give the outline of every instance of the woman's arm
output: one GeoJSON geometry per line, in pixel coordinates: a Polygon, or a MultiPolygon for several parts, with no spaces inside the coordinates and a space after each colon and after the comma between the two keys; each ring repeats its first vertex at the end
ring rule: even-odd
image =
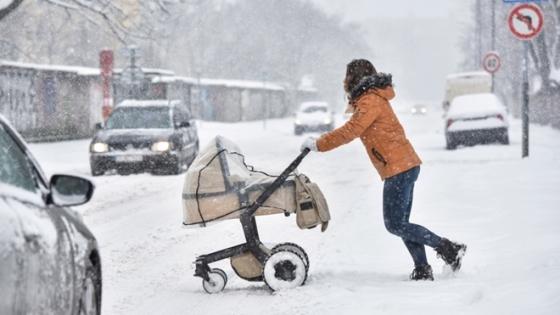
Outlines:
{"type": "Polygon", "coordinates": [[[374,94],[364,96],[359,99],[356,105],[356,110],[349,120],[342,126],[330,132],[323,134],[317,141],[317,147],[320,152],[329,151],[347,143],[358,137],[376,120],[380,113],[380,107],[378,103],[380,97],[374,94]]]}

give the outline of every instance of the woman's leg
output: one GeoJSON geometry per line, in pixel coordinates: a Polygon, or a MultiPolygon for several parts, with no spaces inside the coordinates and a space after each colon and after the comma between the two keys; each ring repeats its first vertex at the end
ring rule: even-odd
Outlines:
{"type": "MultiPolygon", "coordinates": [[[[410,241],[403,239],[404,243],[413,259],[416,268],[417,267],[428,265],[425,248],[423,244],[410,241]]],[[[410,214],[413,202],[413,198],[414,184],[412,186],[409,200],[406,213],[405,221],[409,221],[410,214]]]]}
{"type": "Polygon", "coordinates": [[[411,211],[414,183],[418,177],[420,168],[418,167],[410,170],[387,179],[384,184],[383,201],[384,220],[387,230],[391,233],[403,238],[404,241],[412,255],[417,257],[417,259],[422,260],[422,256],[425,256],[425,251],[421,250],[414,243],[422,245],[427,245],[434,248],[441,244],[441,238],[424,227],[419,225],[410,223],[409,218],[411,211]]]}

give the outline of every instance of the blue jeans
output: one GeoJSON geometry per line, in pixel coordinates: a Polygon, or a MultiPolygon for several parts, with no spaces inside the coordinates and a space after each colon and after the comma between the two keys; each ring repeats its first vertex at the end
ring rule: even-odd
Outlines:
{"type": "Polygon", "coordinates": [[[440,244],[441,238],[424,227],[416,224],[410,223],[409,221],[413,200],[413,193],[415,181],[417,180],[420,170],[419,165],[409,170],[386,179],[384,184],[383,197],[383,213],[385,226],[389,232],[402,238],[413,260],[416,267],[428,264],[424,245],[434,248],[440,244]]]}

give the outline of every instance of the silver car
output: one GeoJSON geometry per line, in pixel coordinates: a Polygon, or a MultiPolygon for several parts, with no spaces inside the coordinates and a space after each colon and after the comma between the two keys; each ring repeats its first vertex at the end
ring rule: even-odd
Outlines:
{"type": "Polygon", "coordinates": [[[94,191],[93,185],[87,180],[78,177],[65,175],[55,175],[48,181],[22,139],[0,114],[0,314],[99,314],[101,309],[101,266],[99,253],[95,238],[77,213],[67,207],[88,202],[94,191]]]}

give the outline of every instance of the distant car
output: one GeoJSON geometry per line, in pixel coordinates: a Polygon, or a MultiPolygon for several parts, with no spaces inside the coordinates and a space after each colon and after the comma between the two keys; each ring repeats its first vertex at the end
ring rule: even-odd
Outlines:
{"type": "Polygon", "coordinates": [[[300,135],[304,132],[309,131],[329,131],[334,129],[334,113],[330,110],[328,102],[303,102],[296,113],[294,127],[294,131],[296,135],[300,135]]]}
{"type": "Polygon", "coordinates": [[[94,192],[94,186],[86,179],[65,175],[55,175],[48,181],[40,167],[29,151],[23,140],[0,114],[0,314],[100,314],[102,282],[100,257],[95,237],[83,222],[80,215],[67,207],[88,202],[94,192]]]}
{"type": "Polygon", "coordinates": [[[425,105],[421,104],[415,104],[411,109],[411,114],[416,115],[423,115],[427,114],[427,108],[425,105]]]}
{"type": "Polygon", "coordinates": [[[198,133],[192,115],[183,103],[179,101],[159,100],[126,100],[117,105],[106,122],[104,127],[99,129],[93,138],[90,147],[90,160],[91,172],[93,176],[98,176],[109,170],[115,170],[120,174],[127,174],[148,171],[154,173],[165,173],[178,174],[184,171],[192,162],[198,153],[199,147],[198,133]]]}
{"type": "Polygon", "coordinates": [[[446,146],[448,150],[454,149],[459,145],[473,145],[483,143],[487,143],[498,142],[504,144],[509,144],[508,130],[509,126],[507,111],[505,107],[497,96],[491,93],[484,93],[480,94],[475,94],[459,96],[453,100],[448,111],[445,116],[446,128],[445,126],[446,146]]]}

